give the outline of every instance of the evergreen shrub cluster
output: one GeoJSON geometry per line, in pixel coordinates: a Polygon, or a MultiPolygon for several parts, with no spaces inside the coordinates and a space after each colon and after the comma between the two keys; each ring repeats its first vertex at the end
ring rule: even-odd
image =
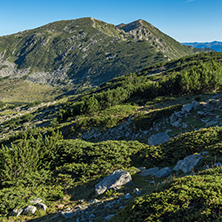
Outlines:
{"type": "Polygon", "coordinates": [[[169,183],[167,183],[152,193],[136,199],[129,204],[119,212],[116,216],[111,219],[112,222],[119,221],[133,222],[134,221],[154,221],[173,222],[180,221],[184,222],[193,221],[221,221],[222,217],[221,213],[222,209],[222,198],[221,194],[222,190],[222,167],[214,169],[208,170],[205,175],[188,176],[177,179],[169,183]]]}

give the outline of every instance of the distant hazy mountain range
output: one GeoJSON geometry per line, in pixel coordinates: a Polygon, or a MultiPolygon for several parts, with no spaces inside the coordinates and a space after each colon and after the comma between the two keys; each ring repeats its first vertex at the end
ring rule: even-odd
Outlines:
{"type": "MultiPolygon", "coordinates": [[[[187,46],[191,46],[195,48],[201,49],[205,48],[208,49],[212,49],[218,52],[222,52],[222,42],[217,41],[213,41],[214,42],[197,43],[199,42],[189,43],[182,43],[182,44],[187,46]]],[[[206,49],[205,51],[207,51],[206,49]]]]}
{"type": "Polygon", "coordinates": [[[147,22],[142,20],[138,20],[129,24],[122,24],[117,26],[100,21],[93,18],[82,18],[76,20],[62,21],[56,22],[31,30],[24,31],[16,34],[0,37],[0,77],[18,78],[35,83],[63,85],[72,84],[87,88],[87,87],[99,85],[115,77],[130,73],[139,71],[144,68],[157,63],[174,59],[193,54],[196,52],[192,47],[188,47],[181,44],[165,34],[147,22]]]}

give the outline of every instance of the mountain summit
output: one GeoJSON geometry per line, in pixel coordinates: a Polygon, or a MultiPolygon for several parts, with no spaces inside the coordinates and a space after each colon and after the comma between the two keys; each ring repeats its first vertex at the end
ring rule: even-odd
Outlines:
{"type": "Polygon", "coordinates": [[[11,35],[0,37],[0,77],[19,78],[30,82],[55,85],[61,85],[73,84],[74,88],[96,86],[111,79],[111,78],[138,71],[144,68],[157,63],[181,57],[187,55],[195,53],[195,50],[190,47],[184,46],[163,33],[147,22],[141,19],[129,24],[122,24],[117,26],[100,21],[90,17],[73,20],[55,22],[32,30],[28,30],[11,35]]]}

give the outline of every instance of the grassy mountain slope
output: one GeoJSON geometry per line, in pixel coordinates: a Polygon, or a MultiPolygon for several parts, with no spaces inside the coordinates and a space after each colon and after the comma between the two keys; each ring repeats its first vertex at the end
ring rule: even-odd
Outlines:
{"type": "Polygon", "coordinates": [[[13,35],[0,37],[0,75],[4,77],[9,76],[12,78],[22,78],[37,83],[66,85],[68,83],[73,83],[76,87],[80,86],[85,87],[98,85],[115,77],[130,73],[139,71],[143,68],[162,61],[166,61],[169,59],[176,58],[195,53],[193,49],[182,45],[164,34],[148,23],[142,20],[136,21],[132,29],[132,24],[119,28],[113,25],[91,18],[84,18],[75,20],[54,22],[36,29],[24,31],[13,35]]]}
{"type": "Polygon", "coordinates": [[[112,79],[95,90],[78,95],[46,103],[12,104],[0,103],[0,126],[1,138],[0,142],[3,147],[0,151],[0,212],[0,221],[18,221],[29,220],[37,222],[42,221],[64,221],[83,220],[104,221],[112,217],[111,221],[205,221],[216,221],[221,219],[221,167],[205,170],[207,165],[222,162],[221,148],[222,138],[222,127],[209,127],[222,124],[221,63],[222,53],[202,53],[192,56],[188,56],[177,60],[166,62],[144,69],[140,72],[130,74],[112,79]],[[208,150],[208,155],[204,156],[202,164],[187,175],[182,172],[173,172],[171,177],[153,178],[149,176],[141,177],[139,167],[149,168],[155,166],[173,168],[178,161],[189,155],[208,150]],[[125,186],[116,191],[110,190],[100,196],[96,196],[94,186],[105,176],[117,169],[127,170],[132,175],[134,186],[125,186]],[[9,215],[14,208],[21,209],[27,206],[34,197],[40,197],[48,207],[46,212],[38,209],[35,215],[21,215],[17,217],[9,215]],[[168,118],[175,112],[180,112],[183,106],[194,101],[198,102],[198,106],[181,118],[182,123],[187,124],[187,128],[172,126],[168,118]],[[146,140],[152,135],[159,132],[168,132],[171,138],[168,142],[155,146],[149,146],[146,140]],[[139,188],[141,192],[139,197],[134,191],[135,187],[139,188]],[[130,199],[125,198],[127,193],[132,194],[130,199]],[[67,215],[66,219],[63,214],[67,215]]]}

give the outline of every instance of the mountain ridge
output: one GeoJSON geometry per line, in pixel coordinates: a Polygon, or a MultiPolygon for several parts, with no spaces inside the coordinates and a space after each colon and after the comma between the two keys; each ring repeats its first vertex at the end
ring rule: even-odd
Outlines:
{"type": "Polygon", "coordinates": [[[200,49],[210,49],[214,50],[218,52],[222,52],[222,42],[218,41],[214,41],[210,42],[190,42],[182,43],[183,45],[190,46],[200,49]]]}
{"type": "Polygon", "coordinates": [[[132,23],[124,25],[120,28],[112,24],[109,24],[91,17],[72,20],[66,20],[50,23],[35,29],[23,31],[12,35],[0,37],[0,77],[18,78],[35,83],[65,86],[68,84],[72,84],[74,91],[81,91],[86,88],[96,86],[111,79],[128,73],[137,72],[144,68],[157,63],[196,53],[198,51],[182,45],[166,35],[150,24],[142,20],[135,21],[136,26],[127,32],[123,30],[132,23]]]}

